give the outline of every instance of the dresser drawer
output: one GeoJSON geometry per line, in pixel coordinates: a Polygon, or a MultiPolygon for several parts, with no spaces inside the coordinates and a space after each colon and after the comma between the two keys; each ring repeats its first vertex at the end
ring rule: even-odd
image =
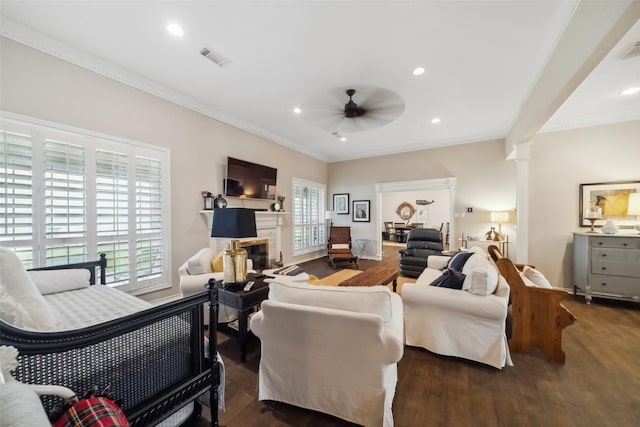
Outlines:
{"type": "Polygon", "coordinates": [[[592,248],[591,253],[591,273],[595,274],[627,276],[640,278],[640,250],[630,249],[602,248],[592,248]]]}
{"type": "Polygon", "coordinates": [[[626,249],[624,248],[634,249],[638,249],[638,243],[640,240],[636,238],[616,237],[593,237],[591,240],[591,247],[612,248],[619,248],[626,249]]]}
{"type": "Polygon", "coordinates": [[[636,295],[640,295],[640,278],[636,278],[615,276],[608,276],[596,274],[593,274],[591,278],[591,292],[599,292],[632,296],[636,295]]]}

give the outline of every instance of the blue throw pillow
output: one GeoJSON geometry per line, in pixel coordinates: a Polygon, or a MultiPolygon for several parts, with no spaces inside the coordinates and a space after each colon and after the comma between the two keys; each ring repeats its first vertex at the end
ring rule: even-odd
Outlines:
{"type": "Polygon", "coordinates": [[[433,281],[430,285],[431,286],[441,287],[461,290],[466,276],[465,275],[450,268],[448,268],[442,275],[433,281]]]}
{"type": "Polygon", "coordinates": [[[464,252],[459,252],[452,257],[447,264],[447,268],[460,272],[463,268],[466,261],[475,253],[466,251],[464,252]]]}

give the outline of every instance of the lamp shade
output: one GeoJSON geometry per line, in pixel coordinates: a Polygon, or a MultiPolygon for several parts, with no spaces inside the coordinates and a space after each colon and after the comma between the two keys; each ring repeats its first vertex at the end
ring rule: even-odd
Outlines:
{"type": "Polygon", "coordinates": [[[230,238],[235,238],[256,237],[257,235],[255,215],[255,211],[250,209],[242,208],[227,208],[223,209],[216,209],[213,218],[211,237],[230,238]]]}
{"type": "Polygon", "coordinates": [[[507,223],[509,220],[509,212],[503,211],[501,212],[491,212],[491,222],[496,223],[507,223]]]}
{"type": "Polygon", "coordinates": [[[602,218],[602,208],[592,203],[591,202],[590,206],[584,209],[583,217],[587,219],[598,219],[602,218]]]}
{"type": "Polygon", "coordinates": [[[633,215],[640,216],[640,193],[630,193],[629,196],[628,200],[628,204],[627,215],[633,215]]]}
{"type": "Polygon", "coordinates": [[[337,216],[335,211],[327,210],[325,213],[325,219],[330,220],[332,220],[336,218],[337,216]]]}

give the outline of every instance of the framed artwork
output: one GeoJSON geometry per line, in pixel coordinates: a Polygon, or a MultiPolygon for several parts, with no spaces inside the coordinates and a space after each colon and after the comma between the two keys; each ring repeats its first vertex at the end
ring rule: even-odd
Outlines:
{"type": "Polygon", "coordinates": [[[619,182],[600,183],[582,184],[579,185],[579,227],[591,227],[590,221],[584,218],[585,209],[592,204],[599,206],[602,210],[602,219],[596,220],[594,226],[600,227],[604,224],[606,220],[613,220],[618,227],[623,228],[631,228],[635,222],[635,217],[627,214],[629,193],[640,193],[640,181],[623,181],[619,182]]]}
{"type": "Polygon", "coordinates": [[[349,215],[349,193],[340,193],[338,194],[333,194],[333,210],[338,214],[344,214],[349,215]]]}
{"type": "Polygon", "coordinates": [[[370,222],[370,200],[353,200],[353,222],[370,222]]]}

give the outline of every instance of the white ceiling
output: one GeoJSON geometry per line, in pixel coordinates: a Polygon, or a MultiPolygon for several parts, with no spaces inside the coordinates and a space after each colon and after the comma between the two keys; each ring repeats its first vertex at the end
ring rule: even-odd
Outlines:
{"type": "MultiPolygon", "coordinates": [[[[337,161],[505,137],[577,5],[577,1],[278,1],[1,1],[2,20],[0,34],[32,46],[325,161],[337,161]],[[312,116],[309,107],[320,98],[338,113],[349,98],[341,93],[347,89],[381,88],[396,94],[405,105],[396,119],[385,125],[354,132],[357,126],[336,123],[336,130],[349,140],[340,142],[325,123],[312,116]],[[222,69],[202,56],[199,51],[206,46],[232,61],[222,69]],[[169,22],[180,23],[185,35],[177,39],[165,30],[169,22]],[[410,72],[417,66],[426,67],[426,73],[417,77],[410,72]],[[291,112],[295,106],[308,109],[298,116],[291,112]],[[442,120],[438,125],[430,123],[435,116],[442,120]]],[[[542,130],[552,130],[640,118],[640,96],[618,97],[621,89],[640,84],[640,56],[624,60],[620,59],[640,37],[640,26],[638,22],[548,122],[542,130]]]]}

